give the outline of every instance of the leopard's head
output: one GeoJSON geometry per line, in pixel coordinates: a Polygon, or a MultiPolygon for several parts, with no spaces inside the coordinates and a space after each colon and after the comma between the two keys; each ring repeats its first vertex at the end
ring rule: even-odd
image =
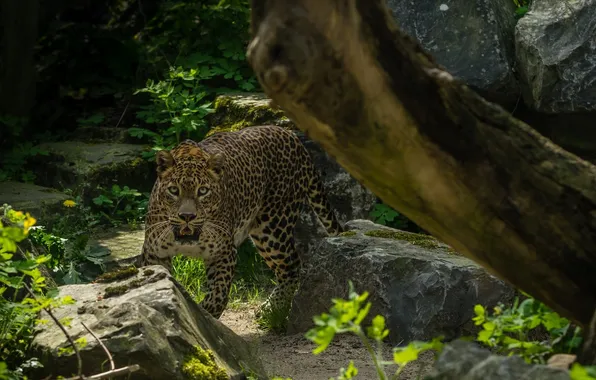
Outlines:
{"type": "Polygon", "coordinates": [[[169,224],[175,240],[179,245],[195,245],[199,243],[202,232],[206,229],[213,230],[217,216],[221,211],[222,199],[222,181],[224,157],[221,153],[210,154],[196,146],[183,143],[171,151],[163,150],[157,153],[158,197],[161,201],[163,206],[159,212],[164,213],[162,220],[169,224]]]}

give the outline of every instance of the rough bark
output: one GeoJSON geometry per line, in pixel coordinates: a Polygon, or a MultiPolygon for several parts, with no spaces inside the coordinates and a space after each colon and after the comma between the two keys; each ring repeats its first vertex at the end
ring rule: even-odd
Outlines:
{"type": "Polygon", "coordinates": [[[348,171],[382,199],[429,232],[513,285],[531,294],[581,325],[588,325],[596,304],[596,167],[557,146],[523,123],[511,117],[501,108],[486,101],[442,69],[410,38],[395,25],[383,0],[354,1],[350,0],[252,0],[253,39],[248,49],[248,58],[265,92],[314,140],[318,142],[348,171]]]}

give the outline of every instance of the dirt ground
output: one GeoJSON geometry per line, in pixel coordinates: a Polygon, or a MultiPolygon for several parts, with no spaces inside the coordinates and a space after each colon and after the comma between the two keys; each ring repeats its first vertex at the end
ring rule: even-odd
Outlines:
{"type": "MultiPolygon", "coordinates": [[[[311,353],[315,345],[305,338],[302,334],[286,336],[269,333],[259,329],[255,322],[254,307],[245,306],[226,310],[220,320],[235,332],[254,345],[258,351],[269,376],[290,377],[294,380],[326,380],[339,375],[339,369],[348,365],[349,361],[353,360],[355,365],[358,369],[357,379],[370,380],[378,379],[374,367],[366,350],[357,337],[349,335],[336,336],[332,343],[325,352],[316,356],[311,353]]],[[[408,365],[401,374],[400,380],[409,380],[422,379],[432,365],[433,356],[432,352],[425,352],[418,361],[408,365]]],[[[391,357],[391,347],[387,346],[384,349],[384,358],[389,361],[391,357]]],[[[390,367],[388,375],[395,371],[396,367],[390,367]]]]}

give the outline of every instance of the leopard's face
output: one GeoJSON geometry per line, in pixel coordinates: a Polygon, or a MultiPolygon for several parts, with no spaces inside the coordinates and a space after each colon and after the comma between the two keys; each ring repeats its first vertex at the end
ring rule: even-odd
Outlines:
{"type": "Polygon", "coordinates": [[[156,197],[162,202],[161,212],[166,213],[160,219],[165,223],[172,233],[175,243],[180,246],[191,246],[198,245],[204,239],[210,236],[203,236],[216,229],[215,222],[222,205],[221,156],[212,156],[187,154],[178,158],[167,152],[160,152],[162,157],[158,157],[158,172],[159,180],[156,197]]]}

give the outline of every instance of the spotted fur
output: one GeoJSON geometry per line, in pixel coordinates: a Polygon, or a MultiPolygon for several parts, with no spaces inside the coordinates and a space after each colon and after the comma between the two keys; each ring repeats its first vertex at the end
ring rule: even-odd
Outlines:
{"type": "Polygon", "coordinates": [[[226,307],[237,259],[237,248],[247,237],[251,238],[258,251],[275,274],[277,285],[265,304],[273,308],[289,308],[299,281],[300,260],[295,248],[294,228],[304,204],[309,203],[330,235],[338,235],[342,230],[324,192],[321,180],[306,149],[292,132],[276,126],[257,126],[230,133],[218,133],[198,143],[187,139],[170,151],[160,151],[157,156],[157,178],[150,197],[143,250],[144,264],[161,264],[171,269],[171,258],[178,253],[204,260],[207,276],[207,293],[201,305],[217,319],[226,307]]]}

